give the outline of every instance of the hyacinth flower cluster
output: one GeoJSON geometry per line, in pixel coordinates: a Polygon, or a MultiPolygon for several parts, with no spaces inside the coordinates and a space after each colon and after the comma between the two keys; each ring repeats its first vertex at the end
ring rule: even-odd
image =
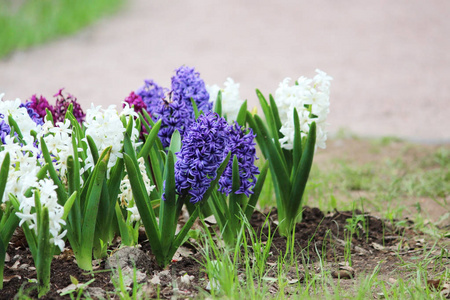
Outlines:
{"type": "Polygon", "coordinates": [[[286,79],[281,83],[275,94],[275,98],[270,95],[269,103],[258,89],[257,94],[266,119],[266,123],[257,115],[247,114],[247,122],[257,135],[256,139],[264,156],[269,162],[277,201],[278,215],[280,223],[279,230],[282,235],[289,236],[294,228],[296,222],[301,218],[302,200],[315,152],[317,146],[324,148],[326,139],[326,119],[329,112],[329,92],[331,77],[320,70],[316,70],[317,74],[312,80],[301,76],[294,86],[289,85],[290,79],[286,79]]]}
{"type": "Polygon", "coordinates": [[[229,124],[217,114],[213,113],[205,115],[200,115],[196,122],[192,124],[184,137],[181,149],[177,154],[177,161],[175,164],[175,177],[177,193],[181,195],[190,195],[190,202],[194,204],[200,202],[211,183],[216,178],[218,168],[228,154],[229,134],[230,136],[229,124]]]}
{"type": "Polygon", "coordinates": [[[312,79],[307,78],[303,76],[298,79],[294,85],[289,85],[291,79],[287,78],[282,81],[275,93],[275,101],[280,117],[282,125],[280,132],[285,136],[280,139],[281,147],[292,151],[294,138],[294,122],[293,117],[294,109],[296,109],[300,122],[300,128],[302,137],[307,137],[312,122],[316,122],[316,146],[322,148],[326,147],[327,132],[326,131],[326,121],[329,111],[330,86],[332,78],[322,71],[317,69],[316,74],[312,79]]]}
{"type": "Polygon", "coordinates": [[[142,113],[142,106],[138,97],[140,97],[145,105],[145,110],[152,117],[153,123],[160,119],[162,120],[161,129],[158,135],[165,149],[170,143],[171,137],[175,130],[178,130],[182,136],[191,123],[195,121],[196,114],[196,110],[206,113],[212,110],[213,102],[209,101],[210,97],[205,84],[200,75],[195,69],[186,66],[182,66],[175,70],[175,74],[171,79],[171,89],[163,88],[152,80],[145,80],[144,85],[137,90],[135,94],[137,97],[131,95],[125,100],[130,106],[134,105],[135,111],[142,113]]]}

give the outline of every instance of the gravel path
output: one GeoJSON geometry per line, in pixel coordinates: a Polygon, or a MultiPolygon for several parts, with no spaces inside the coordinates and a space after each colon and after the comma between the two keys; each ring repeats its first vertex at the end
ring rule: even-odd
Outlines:
{"type": "Polygon", "coordinates": [[[264,94],[273,93],[283,77],[313,76],[315,68],[319,68],[334,77],[331,93],[330,133],[336,133],[341,127],[362,136],[379,136],[392,135],[423,142],[450,142],[450,0],[348,1],[319,0],[247,1],[161,1],[129,0],[125,8],[117,15],[103,20],[73,37],[65,38],[27,51],[16,53],[0,62],[0,91],[5,92],[7,100],[18,97],[24,100],[34,93],[42,94],[50,98],[61,87],[78,97],[84,108],[92,102],[103,105],[118,104],[130,91],[139,87],[145,78],[154,78],[158,83],[168,86],[174,69],[183,64],[196,67],[207,84],[222,84],[228,76],[241,83],[241,93],[253,106],[257,103],[254,89],[259,88],[264,94]]]}

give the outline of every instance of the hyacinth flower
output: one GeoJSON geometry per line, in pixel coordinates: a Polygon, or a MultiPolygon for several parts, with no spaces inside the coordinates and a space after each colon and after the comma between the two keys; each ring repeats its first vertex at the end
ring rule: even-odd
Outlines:
{"type": "Polygon", "coordinates": [[[53,116],[54,123],[60,122],[64,122],[66,114],[70,105],[72,106],[72,113],[78,122],[81,124],[84,122],[86,115],[80,105],[77,101],[77,98],[70,94],[64,96],[62,92],[65,88],[61,88],[54,96],[56,98],[56,102],[52,112],[53,116]]]}
{"type": "Polygon", "coordinates": [[[207,115],[200,115],[197,122],[193,123],[186,133],[182,144],[181,137],[177,129],[173,134],[165,159],[163,175],[163,194],[159,193],[156,189],[148,195],[142,174],[139,170],[138,158],[143,157],[151,160],[151,143],[155,143],[161,121],[157,122],[150,132],[146,142],[137,156],[127,134],[125,138],[124,151],[124,160],[134,200],[149,239],[149,243],[159,265],[166,266],[171,260],[175,252],[184,241],[188,232],[199,214],[200,207],[210,196],[217,187],[219,179],[230,159],[230,154],[223,154],[226,150],[224,146],[227,126],[226,121],[215,114],[211,113],[207,115]],[[188,202],[191,204],[191,214],[189,219],[178,234],[175,234],[177,220],[183,205],[188,202]],[[156,217],[153,207],[149,206],[152,200],[160,200],[159,211],[159,221],[156,217]],[[185,165],[188,160],[196,166],[192,173],[185,165]],[[194,143],[204,145],[203,150],[194,150],[194,143]],[[188,184],[182,182],[183,178],[187,178],[188,184]],[[161,199],[154,199],[160,195],[161,199]],[[174,153],[178,153],[176,159],[174,153]],[[193,158],[197,155],[198,159],[193,158]]]}
{"type": "Polygon", "coordinates": [[[279,86],[275,94],[275,98],[270,95],[269,104],[260,91],[256,91],[266,119],[266,123],[257,115],[247,114],[246,120],[257,135],[256,140],[264,156],[269,163],[275,191],[277,204],[280,233],[285,236],[290,236],[296,223],[301,217],[303,195],[312,164],[314,154],[317,147],[324,148],[326,139],[326,120],[329,110],[329,89],[332,78],[320,70],[316,70],[317,74],[312,80],[301,76],[294,85],[289,85],[290,79],[285,79],[279,86]]]}
{"type": "Polygon", "coordinates": [[[212,110],[213,102],[210,101],[210,97],[203,79],[200,78],[200,73],[195,71],[195,68],[191,68],[187,66],[182,66],[175,70],[175,74],[171,80],[171,96],[173,101],[180,101],[185,102],[186,105],[192,109],[192,113],[194,114],[192,103],[193,101],[195,103],[199,111],[206,113],[212,110]]]}
{"type": "Polygon", "coordinates": [[[143,86],[138,89],[135,94],[141,98],[145,105],[145,109],[151,114],[157,109],[160,103],[161,99],[163,99],[168,90],[168,89],[162,87],[152,80],[146,79],[143,86]]]}
{"type": "Polygon", "coordinates": [[[31,108],[38,114],[41,121],[44,122],[44,120],[47,114],[47,110],[51,113],[53,114],[54,112],[53,106],[49,104],[49,102],[42,95],[38,98],[36,94],[31,96],[31,99],[26,102],[25,105],[27,105],[31,108]]]}

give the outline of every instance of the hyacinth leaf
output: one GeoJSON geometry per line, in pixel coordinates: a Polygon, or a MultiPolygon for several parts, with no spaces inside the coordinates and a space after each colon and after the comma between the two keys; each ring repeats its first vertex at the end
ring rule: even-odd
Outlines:
{"type": "Polygon", "coordinates": [[[227,221],[231,219],[231,216],[229,211],[226,206],[226,200],[224,196],[223,198],[223,194],[219,193],[218,191],[214,191],[211,196],[212,201],[212,205],[210,206],[213,214],[218,224],[219,228],[224,228],[227,221]]]}
{"type": "Polygon", "coordinates": [[[146,231],[152,251],[157,260],[158,264],[162,265],[164,261],[164,257],[161,245],[161,238],[155,215],[153,209],[149,205],[150,200],[143,181],[142,176],[136,167],[137,163],[136,158],[126,152],[124,154],[124,160],[127,172],[129,177],[134,199],[146,231]]]}
{"type": "MultiPolygon", "coordinates": [[[[40,220],[38,227],[38,249],[37,257],[34,257],[35,261],[37,275],[38,285],[38,296],[39,298],[46,294],[50,289],[50,275],[51,263],[53,256],[53,250],[54,246],[50,243],[49,212],[47,207],[42,207],[41,211],[37,215],[37,219],[40,220]]],[[[37,192],[35,197],[38,198],[38,194],[37,192]]]]}
{"type": "Polygon", "coordinates": [[[4,243],[3,241],[3,237],[0,231],[0,290],[3,289],[3,285],[4,269],[6,254],[6,249],[5,244],[8,245],[8,243],[4,243]]]}
{"type": "Polygon", "coordinates": [[[234,231],[239,225],[238,218],[241,212],[241,202],[242,194],[236,194],[240,187],[240,178],[238,160],[236,155],[233,156],[232,171],[232,191],[229,197],[229,204],[228,202],[231,217],[230,220],[230,229],[234,231]]]}
{"type": "Polygon", "coordinates": [[[75,157],[78,156],[78,147],[79,147],[84,150],[80,154],[83,161],[86,159],[87,147],[86,143],[82,142],[78,143],[77,141],[81,141],[84,137],[84,132],[81,128],[80,124],[76,119],[71,112],[67,113],[66,112],[66,117],[70,120],[72,127],[72,141],[74,156],[79,165],[78,159],[75,157]]]}
{"type": "MultiPolygon", "coordinates": [[[[148,123],[148,126],[149,124],[151,128],[152,127],[156,124],[155,123],[152,118],[146,109],[143,109],[142,112],[142,114],[144,118],[144,121],[142,118],[141,121],[143,124],[148,123]]],[[[149,130],[148,131],[149,133],[149,130]]]]}
{"type": "Polygon", "coordinates": [[[48,121],[51,121],[52,124],[54,124],[54,121],[53,116],[51,112],[48,108],[45,108],[46,113],[46,117],[44,118],[48,121]]]}
{"type": "Polygon", "coordinates": [[[143,146],[138,155],[138,158],[142,157],[146,157],[148,156],[153,145],[157,137],[161,124],[161,119],[155,123],[155,124],[152,129],[148,131],[149,133],[143,146]]]}
{"type": "Polygon", "coordinates": [[[123,214],[119,204],[120,203],[116,202],[115,207],[115,212],[120,234],[121,240],[121,242],[125,245],[130,246],[134,244],[131,232],[130,227],[126,222],[123,214]]]}
{"type": "Polygon", "coordinates": [[[165,190],[164,192],[165,200],[161,201],[160,206],[159,219],[159,226],[160,232],[162,237],[164,237],[161,241],[161,245],[164,252],[167,253],[170,248],[172,242],[174,238],[177,222],[177,218],[176,211],[177,213],[176,193],[174,167],[174,156],[171,150],[169,150],[167,156],[167,161],[165,167],[164,177],[165,181],[165,190]]]}
{"type": "Polygon", "coordinates": [[[241,126],[245,126],[247,113],[247,100],[245,100],[241,106],[238,113],[236,120],[237,123],[241,126]]]}
{"type": "Polygon", "coordinates": [[[176,236],[166,257],[164,266],[171,262],[173,256],[179,247],[186,241],[188,233],[197,218],[199,214],[199,205],[196,205],[196,207],[192,214],[190,216],[188,220],[176,236]]]}
{"type": "Polygon", "coordinates": [[[268,155],[268,152],[267,147],[264,141],[264,138],[255,121],[253,115],[249,112],[247,112],[247,116],[246,120],[250,127],[256,135],[256,140],[262,152],[264,157],[267,159],[268,155]]]}
{"type": "Polygon", "coordinates": [[[310,126],[310,127],[303,154],[299,163],[300,164],[295,175],[290,196],[289,203],[290,204],[287,208],[287,212],[286,216],[288,221],[294,222],[297,217],[300,207],[301,209],[302,197],[304,192],[311,168],[314,154],[315,150],[316,132],[316,124],[314,121],[310,126]]]}
{"type": "Polygon", "coordinates": [[[110,146],[104,150],[100,158],[94,168],[86,196],[87,198],[84,209],[84,217],[82,223],[81,230],[82,234],[81,239],[81,244],[80,255],[77,259],[78,266],[85,270],[92,270],[92,252],[94,241],[95,228],[98,212],[103,182],[107,171],[107,165],[110,155],[112,146],[110,146]]]}
{"type": "Polygon", "coordinates": [[[18,125],[11,115],[9,115],[8,118],[9,125],[11,129],[10,135],[13,136],[15,132],[18,136],[21,142],[22,142],[23,136],[20,129],[18,125]]]}
{"type": "Polygon", "coordinates": [[[270,93],[269,98],[270,108],[271,108],[275,123],[275,127],[279,132],[279,130],[282,126],[281,120],[279,114],[278,108],[272,95],[270,93]]]}
{"type": "Polygon", "coordinates": [[[194,99],[192,98],[190,98],[194,113],[195,119],[197,119],[201,113],[200,111],[199,113],[198,107],[194,99]]]}
{"type": "Polygon", "coordinates": [[[297,174],[297,170],[302,156],[302,141],[300,127],[300,123],[298,114],[296,109],[295,107],[293,113],[294,127],[294,131],[293,154],[293,165],[291,175],[291,183],[294,179],[295,174],[297,174]]]}
{"type": "MultiPolygon", "coordinates": [[[[5,190],[8,177],[10,165],[10,156],[9,152],[6,152],[5,156],[2,163],[0,171],[0,203],[2,203],[4,192],[5,190]]],[[[0,217],[1,215],[1,209],[0,211],[0,217]]]]}
{"type": "MultiPolygon", "coordinates": [[[[175,154],[180,151],[182,143],[181,142],[181,136],[177,128],[173,133],[171,138],[171,142],[169,148],[169,150],[173,153],[171,154],[175,154]]],[[[175,163],[176,161],[176,156],[175,158],[175,163]]]]}
{"type": "Polygon", "coordinates": [[[90,135],[87,135],[86,138],[93,158],[93,161],[94,165],[97,164],[99,158],[98,149],[93,139],[90,135]]]}
{"type": "Polygon", "coordinates": [[[151,131],[151,127],[149,126],[148,121],[145,120],[143,115],[141,114],[143,113],[139,113],[139,118],[142,125],[147,133],[151,131]]]}
{"type": "Polygon", "coordinates": [[[51,157],[43,137],[41,137],[40,142],[41,149],[42,151],[42,155],[44,159],[48,166],[48,173],[54,183],[57,187],[56,191],[58,199],[58,203],[63,206],[66,201],[68,196],[62,183],[55,169],[53,164],[53,160],[51,157]]]}
{"type": "Polygon", "coordinates": [[[276,124],[275,122],[275,118],[273,114],[273,112],[271,108],[266,100],[259,90],[256,90],[257,95],[259,99],[261,107],[263,111],[266,121],[267,124],[274,140],[274,142],[279,144],[278,139],[280,138],[279,133],[279,129],[276,124]]]}
{"type": "Polygon", "coordinates": [[[63,214],[61,218],[62,220],[66,220],[67,216],[68,218],[69,213],[71,210],[75,201],[77,198],[77,193],[75,190],[70,197],[68,199],[64,205],[64,210],[63,214]]]}
{"type": "Polygon", "coordinates": [[[250,197],[248,202],[245,208],[243,209],[248,220],[250,220],[255,208],[263,187],[268,171],[269,165],[269,161],[265,161],[264,165],[263,166],[260,170],[260,174],[259,175],[256,183],[253,189],[253,193],[250,197]]]}
{"type": "Polygon", "coordinates": [[[214,112],[216,112],[221,118],[222,116],[222,92],[219,90],[216,101],[215,100],[214,108],[214,112]]]}
{"type": "MultiPolygon", "coordinates": [[[[68,186],[69,194],[75,195],[76,200],[75,204],[70,212],[69,219],[67,224],[68,232],[68,236],[69,240],[78,240],[81,236],[81,220],[80,193],[80,184],[79,165],[79,161],[77,165],[75,159],[71,156],[69,156],[67,162],[67,170],[68,186]]],[[[74,136],[71,137],[74,139],[74,136]]]]}

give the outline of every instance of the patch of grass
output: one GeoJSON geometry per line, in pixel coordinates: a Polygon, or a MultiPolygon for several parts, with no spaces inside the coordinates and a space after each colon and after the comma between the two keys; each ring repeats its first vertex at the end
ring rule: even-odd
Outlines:
{"type": "Polygon", "coordinates": [[[16,50],[24,49],[34,45],[40,44],[54,38],[66,35],[71,34],[101,18],[118,10],[124,2],[124,0],[81,0],[71,1],[49,0],[0,0],[0,59],[16,50]]]}

